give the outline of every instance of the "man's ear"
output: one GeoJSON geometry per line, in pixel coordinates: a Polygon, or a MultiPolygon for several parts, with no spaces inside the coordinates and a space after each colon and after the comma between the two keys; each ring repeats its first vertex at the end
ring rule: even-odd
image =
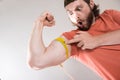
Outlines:
{"type": "Polygon", "coordinates": [[[91,8],[92,9],[93,9],[95,4],[94,5],[94,0],[90,0],[90,4],[89,4],[91,8]]]}

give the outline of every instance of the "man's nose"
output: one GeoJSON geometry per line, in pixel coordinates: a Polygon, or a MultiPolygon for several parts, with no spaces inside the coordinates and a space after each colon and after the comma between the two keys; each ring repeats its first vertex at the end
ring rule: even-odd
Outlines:
{"type": "Polygon", "coordinates": [[[73,17],[77,20],[81,19],[80,18],[80,16],[76,13],[75,12],[72,14],[72,18],[73,17]]]}

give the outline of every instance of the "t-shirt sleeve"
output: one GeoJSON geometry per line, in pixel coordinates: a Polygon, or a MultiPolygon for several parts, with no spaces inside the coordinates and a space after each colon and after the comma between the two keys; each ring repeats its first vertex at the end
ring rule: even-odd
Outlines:
{"type": "Polygon", "coordinates": [[[120,11],[114,10],[110,9],[112,10],[106,10],[106,13],[109,13],[114,21],[118,24],[120,25],[120,11]]]}
{"type": "Polygon", "coordinates": [[[64,34],[61,34],[69,40],[73,38],[76,33],[76,31],[74,30],[71,31],[62,33],[64,34]]]}
{"type": "Polygon", "coordinates": [[[120,25],[120,11],[112,10],[112,16],[115,21],[116,22],[118,22],[116,23],[120,25]]]}
{"type": "MultiPolygon", "coordinates": [[[[73,31],[63,33],[62,35],[69,40],[72,39],[78,30],[71,30],[73,31]]],[[[76,55],[78,52],[78,48],[77,50],[76,44],[71,44],[71,56],[76,55]]]]}

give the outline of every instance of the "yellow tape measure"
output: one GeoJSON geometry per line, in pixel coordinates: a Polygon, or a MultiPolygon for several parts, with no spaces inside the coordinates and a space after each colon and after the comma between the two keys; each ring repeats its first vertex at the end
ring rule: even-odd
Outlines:
{"type": "Polygon", "coordinates": [[[69,58],[69,55],[67,46],[64,39],[60,37],[56,38],[56,40],[60,42],[62,44],[66,51],[66,58],[69,58]]]}

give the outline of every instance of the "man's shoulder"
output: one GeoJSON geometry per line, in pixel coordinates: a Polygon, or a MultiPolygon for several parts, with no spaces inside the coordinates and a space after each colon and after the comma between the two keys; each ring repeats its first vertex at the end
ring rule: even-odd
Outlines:
{"type": "Polygon", "coordinates": [[[80,30],[72,30],[70,31],[64,32],[62,35],[68,39],[72,39],[76,33],[77,32],[80,30]]]}
{"type": "Polygon", "coordinates": [[[120,11],[113,9],[107,9],[106,11],[105,9],[101,15],[104,14],[108,14],[106,15],[112,14],[120,11]]]}

